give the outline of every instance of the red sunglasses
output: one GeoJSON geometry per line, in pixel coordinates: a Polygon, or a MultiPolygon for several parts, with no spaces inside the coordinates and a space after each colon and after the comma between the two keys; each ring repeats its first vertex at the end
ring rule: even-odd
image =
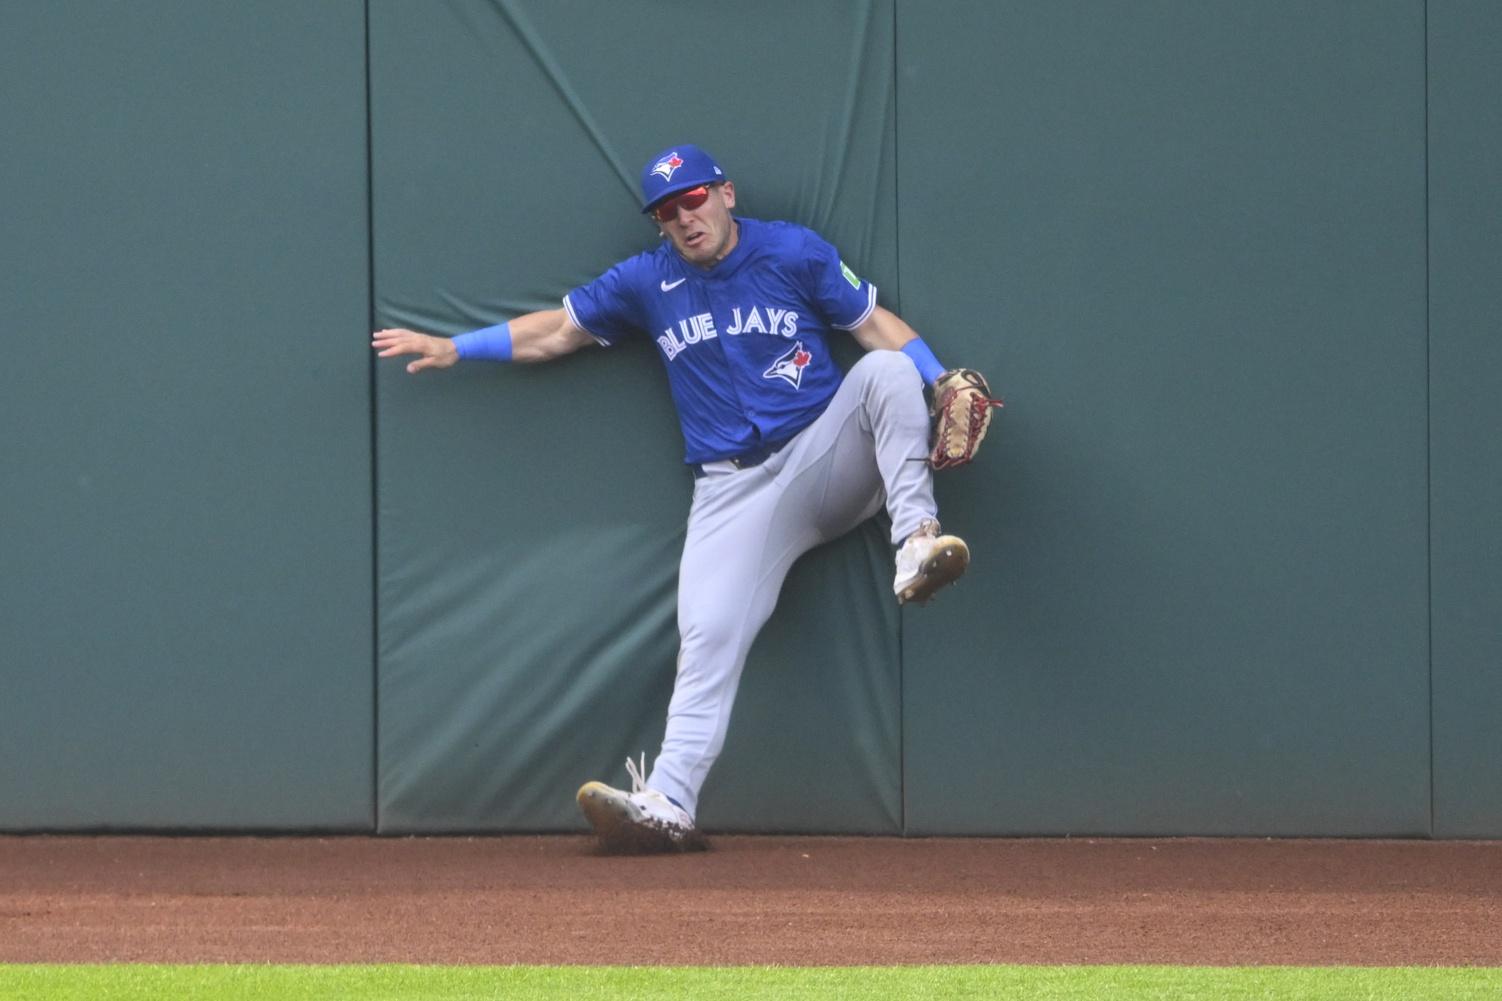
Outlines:
{"type": "Polygon", "coordinates": [[[651,210],[653,216],[659,223],[667,223],[675,220],[680,209],[690,211],[697,209],[707,201],[709,194],[709,185],[701,185],[681,193],[662,202],[651,210]]]}

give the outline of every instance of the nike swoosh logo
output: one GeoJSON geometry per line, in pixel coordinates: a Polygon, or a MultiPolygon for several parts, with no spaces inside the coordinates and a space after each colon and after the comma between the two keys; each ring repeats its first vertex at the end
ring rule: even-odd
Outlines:
{"type": "Polygon", "coordinates": [[[661,290],[665,292],[673,289],[684,282],[687,278],[681,278],[673,282],[661,281],[660,284],[661,290]]]}

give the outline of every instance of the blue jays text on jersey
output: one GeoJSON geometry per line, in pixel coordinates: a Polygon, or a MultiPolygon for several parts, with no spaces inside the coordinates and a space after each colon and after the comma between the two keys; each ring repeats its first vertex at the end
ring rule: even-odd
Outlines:
{"type": "Polygon", "coordinates": [[[572,322],[605,345],[633,336],[650,336],[666,368],[685,439],[687,463],[705,462],[742,454],[763,444],[785,441],[813,422],[826,407],[843,377],[827,350],[830,330],[849,330],[862,324],[876,307],[876,289],[844,265],[834,247],[811,230],[793,223],[738,218],[738,242],[729,255],[706,270],[685,262],[669,241],[616,265],[599,278],[570,292],[563,301],[572,322]]]}

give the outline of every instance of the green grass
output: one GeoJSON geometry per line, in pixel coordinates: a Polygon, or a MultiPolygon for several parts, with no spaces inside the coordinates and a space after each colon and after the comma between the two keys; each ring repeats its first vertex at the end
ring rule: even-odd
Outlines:
{"type": "Polygon", "coordinates": [[[1421,999],[1468,1001],[1502,997],[1502,968],[1364,968],[1097,966],[788,967],[671,968],[647,967],[234,966],[68,965],[0,965],[0,999],[120,1001],[203,998],[224,1001],[308,1001],[314,999],[433,1001],[568,999],[795,1001],[871,998],[1028,999],[1032,1001],[1081,1001],[1103,999],[1195,1001],[1325,1001],[1383,1001],[1421,999]]]}

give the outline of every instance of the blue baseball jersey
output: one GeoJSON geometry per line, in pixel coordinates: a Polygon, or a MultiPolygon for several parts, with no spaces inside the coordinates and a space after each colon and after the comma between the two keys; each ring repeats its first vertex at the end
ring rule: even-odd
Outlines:
{"type": "Polygon", "coordinates": [[[827,349],[830,331],[856,328],[870,316],[876,305],[876,289],[844,265],[834,247],[803,225],[738,218],[738,243],[729,255],[706,270],[687,263],[665,238],[656,249],[626,259],[595,280],[568,293],[563,302],[573,324],[609,346],[632,336],[650,336],[666,369],[686,444],[685,462],[695,463],[727,458],[792,437],[820,416],[844,377],[827,349]]]}

